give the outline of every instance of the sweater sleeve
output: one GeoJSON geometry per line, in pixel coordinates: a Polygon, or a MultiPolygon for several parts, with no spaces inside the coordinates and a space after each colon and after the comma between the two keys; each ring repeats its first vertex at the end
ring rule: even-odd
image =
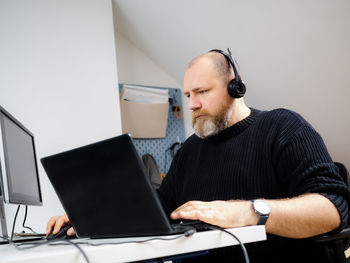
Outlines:
{"type": "Polygon", "coordinates": [[[321,137],[309,124],[302,124],[298,130],[294,130],[292,134],[285,134],[279,141],[276,165],[279,178],[282,185],[290,197],[296,196],[308,193],[317,193],[321,194],[330,200],[337,208],[341,217],[341,229],[345,228],[348,224],[348,206],[350,199],[350,191],[340,175],[337,167],[333,162],[321,137]]]}

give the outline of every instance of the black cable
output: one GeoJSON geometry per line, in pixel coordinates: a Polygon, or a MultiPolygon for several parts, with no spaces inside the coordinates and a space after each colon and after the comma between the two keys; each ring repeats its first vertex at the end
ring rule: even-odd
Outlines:
{"type": "Polygon", "coordinates": [[[17,217],[20,207],[20,205],[18,205],[16,213],[14,218],[11,234],[11,242],[13,240],[14,230],[17,217]]]}
{"type": "Polygon", "coordinates": [[[29,229],[32,233],[36,233],[33,229],[27,226],[25,226],[25,224],[27,217],[27,213],[28,207],[26,204],[25,208],[25,212],[24,219],[22,225],[23,228],[29,229]]]}
{"type": "Polygon", "coordinates": [[[48,240],[44,239],[39,241],[33,242],[28,242],[18,243],[18,244],[14,242],[10,239],[0,236],[0,238],[2,238],[6,240],[17,249],[20,250],[24,250],[33,248],[41,246],[46,244],[51,245],[72,245],[76,247],[80,252],[83,256],[86,262],[91,263],[90,262],[85,252],[80,246],[81,245],[97,246],[106,245],[113,245],[131,243],[142,243],[155,240],[161,240],[166,241],[173,240],[186,236],[186,237],[191,235],[195,233],[195,229],[191,229],[180,235],[174,237],[168,238],[156,237],[143,240],[126,241],[118,242],[108,242],[100,243],[96,244],[88,242],[72,242],[71,240],[67,239],[60,239],[48,240]],[[62,242],[65,242],[69,244],[62,244],[62,242]],[[21,246],[26,246],[24,247],[21,246]]]}
{"type": "Polygon", "coordinates": [[[2,236],[0,236],[0,238],[2,238],[6,240],[18,250],[23,250],[30,249],[32,248],[41,246],[46,244],[51,245],[63,245],[61,242],[65,242],[76,247],[83,256],[86,262],[89,263],[90,263],[89,259],[88,259],[87,255],[84,250],[80,247],[80,244],[70,241],[72,240],[67,239],[63,239],[49,240],[43,239],[34,243],[35,242],[30,242],[18,243],[18,244],[12,241],[12,239],[9,239],[2,236]],[[20,247],[24,245],[28,245],[25,247],[20,247]],[[60,244],[56,244],[59,243],[60,242],[60,244]]]}
{"type": "Polygon", "coordinates": [[[85,252],[79,245],[74,242],[72,242],[72,241],[68,239],[64,240],[63,238],[63,241],[67,242],[76,247],[80,252],[83,256],[87,263],[91,263],[90,262],[85,252]]]}
{"type": "Polygon", "coordinates": [[[230,232],[225,229],[224,229],[220,227],[215,226],[207,224],[204,225],[204,226],[209,229],[215,230],[219,230],[228,234],[232,236],[239,244],[242,250],[245,260],[246,263],[248,263],[250,262],[248,254],[244,244],[241,242],[239,238],[230,232]]]}
{"type": "Polygon", "coordinates": [[[91,263],[90,262],[85,252],[80,246],[81,245],[97,246],[106,245],[114,245],[130,243],[142,243],[155,240],[160,240],[167,241],[189,236],[195,233],[195,229],[191,229],[180,235],[174,237],[168,238],[156,237],[143,240],[126,241],[118,242],[108,242],[93,244],[95,243],[85,242],[72,242],[71,240],[67,239],[46,240],[44,239],[40,241],[35,242],[26,242],[17,244],[12,241],[12,240],[5,238],[4,239],[6,240],[17,249],[20,250],[24,250],[29,249],[47,244],[49,245],[66,245],[61,242],[65,242],[69,244],[65,244],[67,245],[72,245],[74,246],[80,251],[87,263],[91,263]],[[25,247],[20,247],[22,246],[27,246],[25,247]]]}
{"type": "MultiPolygon", "coordinates": [[[[156,237],[143,240],[126,241],[118,242],[105,242],[101,243],[79,242],[72,242],[71,240],[67,239],[45,240],[41,240],[44,242],[35,242],[37,243],[27,242],[18,244],[18,245],[11,240],[0,236],[2,238],[9,241],[9,243],[15,246],[19,250],[29,249],[40,246],[45,244],[52,245],[65,245],[61,242],[66,242],[76,247],[81,253],[85,259],[87,263],[90,263],[88,257],[84,251],[79,245],[99,246],[104,245],[114,245],[130,243],[142,243],[151,241],[156,240],[161,240],[166,241],[178,239],[183,237],[187,237],[195,233],[197,231],[191,229],[180,235],[174,237],[168,238],[156,237]],[[23,245],[30,245],[30,247],[21,248],[19,247],[23,245]]],[[[242,250],[246,263],[250,263],[249,257],[246,249],[244,245],[237,236],[222,228],[208,224],[204,224],[204,228],[214,230],[218,230],[226,233],[233,237],[239,244],[242,250]]]]}
{"type": "Polygon", "coordinates": [[[166,241],[175,240],[183,237],[187,237],[195,233],[197,231],[193,230],[194,231],[189,230],[184,233],[175,237],[167,238],[156,237],[143,240],[124,241],[120,242],[109,242],[99,243],[81,242],[76,242],[79,244],[89,245],[92,246],[111,245],[123,244],[132,243],[143,243],[156,240],[161,240],[166,241]]]}
{"type": "Polygon", "coordinates": [[[167,153],[169,152],[170,155],[172,159],[173,159],[177,151],[175,151],[175,149],[177,145],[182,146],[183,144],[183,143],[179,141],[177,142],[176,142],[170,146],[170,147],[165,150],[165,158],[164,169],[164,173],[167,173],[167,153]]]}
{"type": "Polygon", "coordinates": [[[164,173],[167,173],[167,154],[169,150],[170,152],[170,148],[169,148],[165,150],[165,158],[164,169],[164,173]]]}

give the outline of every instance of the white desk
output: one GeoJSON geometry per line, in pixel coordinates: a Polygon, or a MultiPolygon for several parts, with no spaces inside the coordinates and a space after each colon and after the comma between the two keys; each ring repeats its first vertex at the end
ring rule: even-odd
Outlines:
{"type": "MultiPolygon", "coordinates": [[[[91,263],[106,263],[129,262],[168,256],[173,255],[187,253],[215,248],[229,246],[238,244],[233,237],[223,232],[215,230],[196,233],[189,237],[182,237],[171,241],[155,240],[142,243],[133,243],[106,245],[99,246],[81,245],[82,248],[86,253],[91,263]]],[[[22,262],[29,263],[59,263],[63,262],[68,263],[81,263],[86,262],[77,248],[72,245],[44,245],[26,250],[18,250],[10,244],[0,245],[0,263],[18,263],[22,262]]],[[[250,226],[246,227],[229,229],[227,230],[238,237],[243,243],[247,243],[266,240],[265,226],[250,226]]],[[[147,239],[150,237],[144,237],[142,238],[127,238],[105,239],[94,240],[88,239],[79,239],[73,240],[74,242],[85,241],[93,243],[118,242],[147,239]]],[[[162,238],[170,238],[175,236],[162,236],[162,238]]]]}

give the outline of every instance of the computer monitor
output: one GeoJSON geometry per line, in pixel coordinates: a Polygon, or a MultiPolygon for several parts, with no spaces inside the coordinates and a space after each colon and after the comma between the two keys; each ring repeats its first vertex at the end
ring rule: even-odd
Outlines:
{"type": "Polygon", "coordinates": [[[4,202],[7,203],[29,205],[42,205],[42,199],[38,171],[34,140],[33,134],[9,113],[4,108],[0,106],[0,215],[2,231],[2,236],[8,237],[7,233],[4,206],[4,202]]]}

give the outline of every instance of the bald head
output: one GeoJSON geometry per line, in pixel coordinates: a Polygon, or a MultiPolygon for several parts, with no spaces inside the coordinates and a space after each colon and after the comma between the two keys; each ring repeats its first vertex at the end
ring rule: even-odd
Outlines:
{"type": "Polygon", "coordinates": [[[189,63],[188,68],[189,69],[190,68],[198,63],[210,63],[213,69],[216,76],[226,85],[230,80],[234,78],[234,73],[231,65],[223,55],[217,52],[207,52],[195,58],[189,63]]]}

